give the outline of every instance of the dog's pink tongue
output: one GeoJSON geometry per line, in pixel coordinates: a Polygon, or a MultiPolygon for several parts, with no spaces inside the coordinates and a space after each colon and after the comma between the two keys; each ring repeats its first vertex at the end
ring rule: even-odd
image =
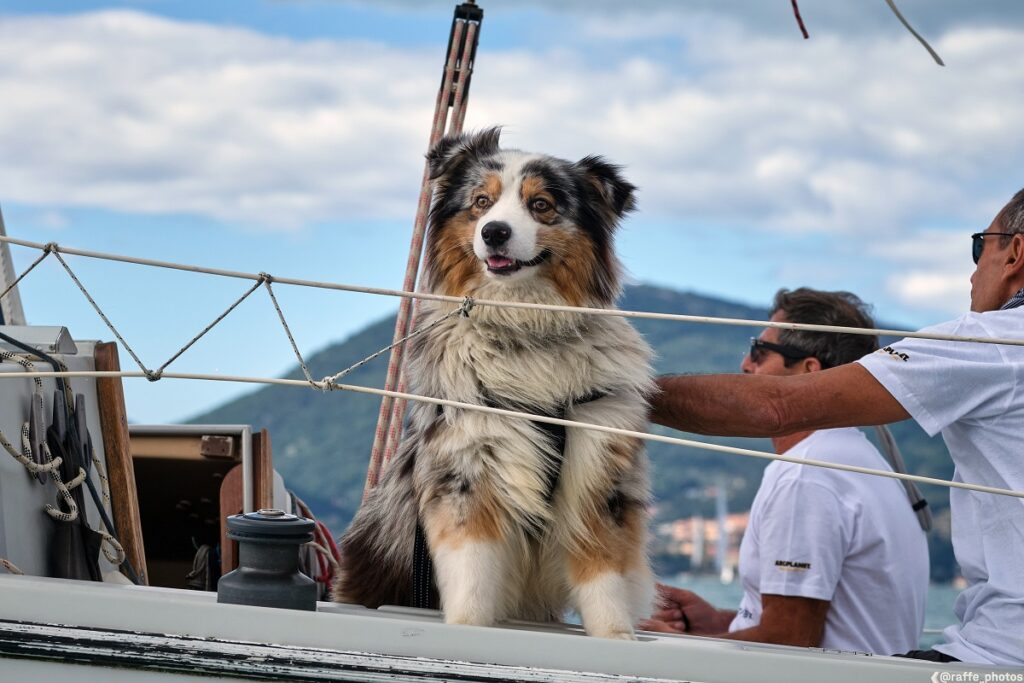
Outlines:
{"type": "Polygon", "coordinates": [[[501,256],[489,256],[487,260],[488,265],[490,268],[499,269],[510,267],[514,263],[511,259],[501,256]]]}

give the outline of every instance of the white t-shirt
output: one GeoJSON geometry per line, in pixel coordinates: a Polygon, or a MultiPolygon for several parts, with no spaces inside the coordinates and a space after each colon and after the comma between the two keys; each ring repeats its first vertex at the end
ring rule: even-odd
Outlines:
{"type": "MultiPolygon", "coordinates": [[[[755,626],[761,621],[761,594],[803,597],[831,601],[821,647],[888,655],[917,648],[923,626],[929,567],[926,539],[903,486],[895,479],[776,461],[767,467],[751,508],[749,524],[741,544],[739,563],[744,595],[730,632],[755,626]]],[[[786,452],[787,456],[892,470],[860,430],[847,428],[816,431],[786,452]]]]}
{"type": "MultiPolygon", "coordinates": [[[[905,339],[859,361],[913,417],[930,436],[941,432],[956,467],[955,480],[1024,492],[1024,347],[987,344],[905,339]]],[[[966,662],[1024,666],[1024,499],[950,488],[952,540],[957,560],[968,585],[954,604],[959,624],[945,629],[946,642],[934,648],[966,662]]],[[[1024,307],[1010,310],[968,314],[925,331],[975,337],[1024,338],[1024,307]]]]}

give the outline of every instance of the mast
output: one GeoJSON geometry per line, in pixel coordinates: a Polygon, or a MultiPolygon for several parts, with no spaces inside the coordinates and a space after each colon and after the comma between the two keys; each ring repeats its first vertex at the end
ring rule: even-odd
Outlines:
{"type": "MultiPolygon", "coordinates": [[[[27,325],[18,289],[15,285],[10,292],[0,298],[0,325],[27,325]]],[[[15,272],[9,246],[7,242],[1,242],[0,247],[0,294],[6,291],[16,280],[15,272]]],[[[6,231],[2,211],[0,209],[0,236],[6,236],[6,231]]]]}
{"type": "MultiPolygon", "coordinates": [[[[445,67],[437,97],[428,148],[433,146],[445,133],[454,134],[461,132],[468,100],[468,93],[484,11],[470,0],[455,7],[448,44],[445,67]]],[[[405,400],[386,397],[382,400],[364,491],[364,497],[376,486],[380,473],[398,447],[404,422],[405,400]]],[[[425,165],[417,213],[415,220],[403,290],[416,292],[428,213],[432,192],[428,166],[425,165]]],[[[403,298],[399,308],[394,336],[395,345],[391,352],[384,388],[391,391],[405,391],[405,384],[403,360],[404,346],[400,341],[412,331],[417,307],[409,298],[403,298]]]]}

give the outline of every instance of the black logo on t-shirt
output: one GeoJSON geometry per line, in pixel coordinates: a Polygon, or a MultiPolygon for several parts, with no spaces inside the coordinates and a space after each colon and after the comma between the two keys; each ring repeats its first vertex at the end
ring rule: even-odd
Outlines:
{"type": "Polygon", "coordinates": [[[877,351],[882,352],[888,353],[891,357],[902,360],[903,362],[907,362],[909,359],[909,355],[905,353],[896,351],[893,347],[887,346],[877,351]]]}
{"type": "Polygon", "coordinates": [[[806,571],[811,568],[811,564],[806,562],[798,562],[783,560],[775,560],[775,567],[783,571],[806,571]]]}

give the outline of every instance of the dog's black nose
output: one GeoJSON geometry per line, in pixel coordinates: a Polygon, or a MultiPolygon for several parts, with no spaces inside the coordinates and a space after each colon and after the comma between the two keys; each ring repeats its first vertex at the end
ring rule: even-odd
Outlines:
{"type": "Polygon", "coordinates": [[[507,223],[499,221],[493,221],[486,224],[482,229],[481,236],[485,244],[492,247],[498,247],[504,244],[510,239],[512,232],[511,228],[507,223]]]}

